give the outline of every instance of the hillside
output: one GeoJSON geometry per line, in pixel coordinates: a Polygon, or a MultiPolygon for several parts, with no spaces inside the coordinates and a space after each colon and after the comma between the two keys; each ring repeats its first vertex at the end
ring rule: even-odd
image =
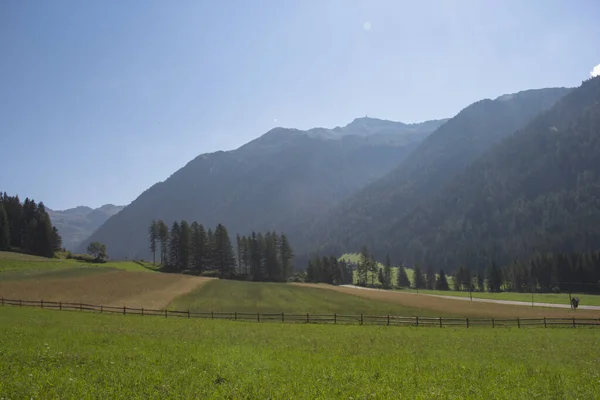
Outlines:
{"type": "Polygon", "coordinates": [[[109,218],[123,209],[123,206],[117,206],[110,204],[94,209],[88,207],[82,206],[62,211],[58,211],[48,210],[48,213],[54,225],[58,230],[63,240],[63,246],[68,250],[75,251],[80,243],[87,238],[109,218]]]}
{"type": "Polygon", "coordinates": [[[111,218],[80,246],[82,250],[90,240],[106,243],[111,258],[149,257],[146,231],[152,219],[162,219],[169,224],[176,220],[195,220],[207,226],[214,226],[221,222],[227,226],[231,235],[273,230],[287,234],[293,247],[305,242],[306,226],[324,215],[338,202],[354,193],[363,186],[383,176],[403,159],[430,133],[446,121],[442,120],[410,125],[369,118],[358,118],[347,126],[330,129],[319,128],[303,131],[293,129],[275,128],[257,139],[233,151],[200,155],[163,182],[155,184],[119,213],[111,218]]]}
{"type": "Polygon", "coordinates": [[[356,251],[366,244],[379,258],[388,252],[394,262],[408,261],[400,244],[406,241],[413,234],[402,226],[400,221],[438,193],[441,187],[461,172],[472,162],[492,146],[521,128],[538,115],[552,106],[571,90],[564,88],[550,88],[551,89],[530,90],[502,96],[494,100],[481,100],[467,107],[430,135],[402,162],[386,176],[365,187],[336,207],[331,214],[314,225],[311,230],[312,246],[321,246],[323,251],[340,253],[356,251]]]}
{"type": "MultiPolygon", "coordinates": [[[[577,252],[597,251],[600,240],[600,119],[600,77],[585,82],[545,113],[534,120],[517,134],[511,136],[482,156],[440,193],[439,197],[402,222],[403,229],[411,234],[405,254],[410,261],[422,260],[442,266],[455,266],[459,262],[476,267],[483,267],[493,260],[501,264],[512,262],[515,257],[527,258],[538,252],[577,252]]],[[[577,276],[577,280],[598,281],[591,277],[577,276]]],[[[580,266],[579,274],[584,273],[580,266]]]]}

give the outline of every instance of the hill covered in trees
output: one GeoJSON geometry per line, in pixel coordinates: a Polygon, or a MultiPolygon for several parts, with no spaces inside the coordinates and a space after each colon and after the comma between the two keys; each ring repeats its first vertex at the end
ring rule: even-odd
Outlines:
{"type": "Polygon", "coordinates": [[[306,242],[307,228],[317,219],[322,217],[336,204],[366,184],[386,174],[413,150],[423,138],[445,122],[441,120],[412,125],[369,118],[358,118],[347,126],[330,129],[317,128],[306,131],[293,129],[275,128],[257,139],[233,151],[204,154],[193,160],[166,180],[151,187],[116,215],[112,217],[87,240],[80,245],[80,251],[84,250],[88,243],[98,241],[106,244],[113,258],[148,258],[149,254],[145,232],[149,221],[161,219],[170,225],[175,221],[188,220],[202,221],[207,226],[226,225],[233,234],[254,231],[286,231],[291,242],[300,244],[306,242]]]}
{"type": "Polygon", "coordinates": [[[494,100],[481,100],[467,107],[430,135],[390,173],[365,187],[343,202],[328,215],[311,228],[312,247],[321,247],[322,252],[338,254],[359,249],[365,244],[377,255],[389,254],[395,262],[407,261],[405,244],[414,233],[404,226],[403,220],[436,196],[444,185],[448,183],[491,147],[523,127],[530,121],[549,108],[569,92],[567,88],[549,88],[551,89],[530,90],[502,96],[494,100]]]}
{"type": "Polygon", "coordinates": [[[61,250],[62,244],[62,240],[56,228],[51,223],[47,210],[42,202],[37,203],[32,199],[26,198],[22,203],[18,196],[8,196],[5,191],[0,197],[0,251],[10,250],[23,252],[44,257],[52,257],[55,251],[61,250]]]}
{"type": "Polygon", "coordinates": [[[94,209],[85,206],[59,211],[48,209],[47,211],[54,225],[63,239],[63,245],[67,250],[76,251],[79,244],[86,239],[109,218],[123,209],[123,206],[117,206],[108,204],[101,207],[94,209]]]}
{"type": "MultiPolygon", "coordinates": [[[[417,210],[401,222],[391,238],[397,240],[399,250],[411,261],[420,261],[441,266],[454,266],[463,263],[475,268],[482,268],[494,261],[502,265],[511,264],[518,258],[525,261],[540,253],[590,253],[598,250],[600,239],[600,78],[594,78],[584,83],[522,129],[485,153],[441,191],[438,197],[417,210]]],[[[565,270],[562,265],[547,269],[547,276],[559,280],[551,271],[565,270]]],[[[579,268],[575,262],[574,269],[579,268]]]]}

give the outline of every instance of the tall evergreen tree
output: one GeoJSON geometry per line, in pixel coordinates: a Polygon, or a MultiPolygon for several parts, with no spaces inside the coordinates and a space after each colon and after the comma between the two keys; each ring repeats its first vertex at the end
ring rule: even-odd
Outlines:
{"type": "Polygon", "coordinates": [[[255,281],[262,281],[264,278],[262,258],[261,240],[259,240],[259,236],[253,231],[249,240],[250,244],[250,263],[252,278],[255,281]]]}
{"type": "Polygon", "coordinates": [[[180,234],[181,232],[179,224],[176,220],[172,225],[170,233],[169,244],[169,251],[168,249],[169,259],[168,263],[169,265],[169,269],[176,271],[180,269],[180,234]]]}
{"type": "Polygon", "coordinates": [[[408,288],[412,285],[409,279],[407,274],[406,269],[402,264],[398,269],[397,280],[397,287],[400,288],[408,288]]]}
{"type": "Polygon", "coordinates": [[[416,264],[414,268],[413,277],[413,282],[414,288],[419,289],[425,288],[425,280],[421,271],[420,265],[416,264]]]}
{"type": "Polygon", "coordinates": [[[435,290],[441,290],[445,291],[449,290],[449,286],[447,280],[447,278],[443,269],[441,269],[437,278],[435,290]]]}
{"type": "Polygon", "coordinates": [[[238,273],[242,273],[242,253],[241,255],[242,249],[242,244],[240,235],[236,233],[236,245],[237,253],[236,251],[237,259],[237,263],[238,273]]]}
{"type": "Polygon", "coordinates": [[[168,257],[169,234],[169,230],[167,224],[162,220],[158,220],[158,236],[160,244],[161,256],[161,265],[165,265],[168,261],[168,257]]]}
{"type": "Polygon", "coordinates": [[[293,272],[294,268],[292,262],[293,256],[294,254],[290,244],[286,235],[282,233],[280,236],[280,248],[281,266],[283,278],[285,281],[293,272]]]}
{"type": "Polygon", "coordinates": [[[232,276],[235,270],[235,257],[230,239],[226,227],[219,223],[214,232],[214,252],[217,263],[217,267],[219,268],[221,278],[227,278],[232,276]]]}
{"type": "Polygon", "coordinates": [[[386,261],[384,269],[383,277],[383,281],[382,283],[384,287],[384,288],[389,289],[392,287],[392,273],[391,262],[389,256],[390,255],[386,255],[386,261]]]}
{"type": "Polygon", "coordinates": [[[500,292],[503,280],[502,274],[501,270],[495,262],[492,262],[491,266],[488,269],[486,274],[488,290],[491,292],[500,292]]]}
{"type": "Polygon", "coordinates": [[[360,254],[359,261],[357,265],[358,273],[358,285],[367,285],[368,281],[368,274],[370,262],[370,258],[368,250],[366,246],[364,246],[360,254]]]}
{"type": "Polygon", "coordinates": [[[8,250],[10,245],[10,235],[9,222],[7,214],[4,207],[4,203],[0,203],[0,251],[8,250]]]}
{"type": "Polygon", "coordinates": [[[182,220],[180,224],[179,250],[179,270],[187,270],[190,268],[191,252],[191,239],[192,233],[189,225],[187,221],[182,220]]]}
{"type": "Polygon", "coordinates": [[[207,237],[206,232],[203,225],[195,222],[191,226],[192,231],[191,250],[191,267],[196,273],[200,273],[204,271],[206,267],[207,263],[207,237]]]}
{"type": "Polygon", "coordinates": [[[53,250],[56,252],[62,250],[62,243],[63,245],[62,239],[56,227],[54,225],[52,228],[52,240],[53,250]]]}
{"type": "Polygon", "coordinates": [[[277,237],[270,232],[267,232],[264,237],[265,241],[264,257],[265,261],[265,265],[266,279],[270,281],[281,281],[281,270],[280,263],[277,252],[277,237]]]}
{"type": "Polygon", "coordinates": [[[153,254],[153,264],[156,265],[156,255],[158,235],[158,225],[156,221],[157,220],[152,220],[150,225],[148,229],[148,237],[150,248],[150,250],[153,254]]]}
{"type": "Polygon", "coordinates": [[[435,287],[436,277],[433,268],[430,266],[428,266],[426,272],[426,288],[432,291],[435,287]]]}
{"type": "Polygon", "coordinates": [[[207,242],[206,263],[207,267],[212,269],[216,267],[217,263],[215,255],[215,241],[214,234],[211,228],[208,228],[207,233],[207,242]]]}

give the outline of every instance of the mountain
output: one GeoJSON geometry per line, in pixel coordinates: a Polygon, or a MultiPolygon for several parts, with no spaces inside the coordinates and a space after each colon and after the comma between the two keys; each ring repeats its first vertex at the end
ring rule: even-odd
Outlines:
{"type": "Polygon", "coordinates": [[[47,210],[53,224],[58,230],[63,240],[63,247],[69,250],[75,251],[80,243],[89,237],[92,233],[112,216],[121,211],[125,207],[108,204],[96,209],[84,206],[74,208],[61,211],[47,210]]]}
{"type": "MultiPolygon", "coordinates": [[[[527,260],[539,253],[551,252],[562,253],[598,251],[600,242],[600,76],[585,82],[518,132],[510,136],[481,156],[459,175],[430,203],[402,221],[403,230],[410,232],[405,255],[407,259],[450,269],[461,263],[480,269],[494,261],[500,265],[512,263],[516,258],[527,260]]],[[[586,281],[585,276],[576,276],[576,280],[586,281]]]]}
{"type": "Polygon", "coordinates": [[[435,196],[440,189],[492,146],[515,132],[541,113],[551,107],[570,91],[566,87],[525,91],[501,96],[494,100],[485,99],[468,106],[421,142],[409,156],[387,175],[360,190],[354,195],[339,204],[328,216],[315,223],[310,230],[311,244],[325,253],[357,252],[365,244],[380,257],[388,253],[398,263],[406,258],[404,243],[407,243],[412,233],[403,226],[403,219],[435,196]]]}
{"type": "Polygon", "coordinates": [[[401,161],[430,133],[447,120],[430,121],[413,125],[364,117],[356,119],[346,126],[332,129],[317,128],[306,131],[294,129],[276,128],[235,150],[200,155],[163,182],[155,184],[96,231],[80,248],[84,248],[89,241],[99,241],[106,244],[111,258],[149,257],[147,229],[152,219],[162,219],[168,224],[181,220],[196,221],[212,228],[222,222],[232,235],[271,230],[287,233],[293,247],[306,241],[306,226],[325,215],[331,208],[363,186],[383,176],[401,161]]]}

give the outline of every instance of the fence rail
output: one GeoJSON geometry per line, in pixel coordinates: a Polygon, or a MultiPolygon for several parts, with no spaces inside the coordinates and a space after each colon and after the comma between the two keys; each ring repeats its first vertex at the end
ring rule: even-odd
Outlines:
{"type": "Polygon", "coordinates": [[[198,318],[256,322],[300,323],[325,324],[407,326],[424,327],[462,327],[467,328],[484,326],[493,328],[510,327],[524,328],[531,327],[546,327],[564,326],[568,327],[587,326],[593,326],[600,327],[600,318],[557,317],[529,318],[466,318],[444,317],[409,317],[386,315],[375,316],[371,315],[320,314],[298,313],[253,313],[231,312],[197,312],[177,310],[137,308],[128,307],[110,306],[55,301],[11,299],[0,298],[0,306],[30,307],[69,311],[83,311],[112,314],[185,318],[198,318]]]}

